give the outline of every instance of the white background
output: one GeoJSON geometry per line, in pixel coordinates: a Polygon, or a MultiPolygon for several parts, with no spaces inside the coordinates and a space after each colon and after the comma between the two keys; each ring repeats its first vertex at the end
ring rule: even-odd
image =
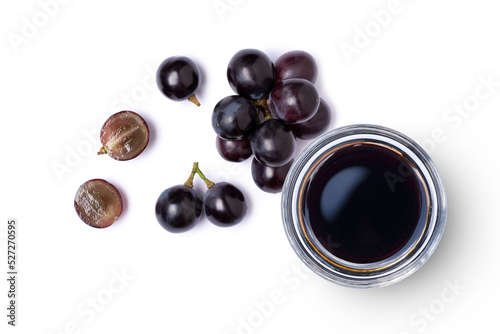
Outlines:
{"type": "MultiPolygon", "coordinates": [[[[6,274],[6,221],[13,217],[18,219],[18,328],[6,326],[7,281],[0,279],[1,332],[15,333],[277,333],[463,333],[496,331],[500,293],[498,282],[499,196],[497,133],[500,119],[500,56],[498,7],[494,1],[325,1],[215,0],[195,1],[30,1],[2,2],[0,9],[1,35],[0,89],[1,93],[1,266],[6,274]],[[233,94],[226,80],[226,65],[234,53],[243,48],[260,48],[273,60],[286,51],[300,48],[315,56],[320,70],[317,89],[335,110],[332,128],[355,123],[373,123],[398,129],[424,145],[439,168],[447,186],[449,212],[447,228],[438,250],[418,272],[400,283],[382,289],[356,290],[334,285],[304,269],[285,237],[280,216],[280,196],[260,192],[251,180],[250,161],[240,164],[227,163],[216,153],[210,119],[213,106],[225,96],[233,94]],[[228,180],[244,190],[250,207],[243,223],[227,230],[213,226],[204,218],[191,232],[175,236],[161,229],[154,216],[155,199],[166,188],[184,182],[196,160],[205,174],[216,181],[228,180]],[[105,119],[121,109],[131,109],[143,115],[151,129],[151,143],[138,158],[123,163],[95,153],[100,147],[95,139],[105,119]],[[107,230],[92,229],[80,221],[73,208],[73,197],[80,184],[92,178],[104,178],[116,185],[126,202],[122,217],[107,230]],[[198,95],[202,107],[171,101],[162,96],[154,84],[153,73],[164,58],[184,54],[200,64],[203,83],[198,95]]],[[[195,187],[202,192],[204,187],[198,178],[195,187]]]]}

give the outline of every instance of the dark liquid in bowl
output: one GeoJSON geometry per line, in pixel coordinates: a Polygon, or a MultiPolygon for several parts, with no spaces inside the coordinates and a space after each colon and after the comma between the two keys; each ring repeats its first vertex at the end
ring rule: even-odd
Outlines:
{"type": "Polygon", "coordinates": [[[313,168],[311,173],[303,185],[302,214],[305,224],[309,226],[314,238],[323,246],[326,251],[343,260],[353,263],[374,263],[388,258],[401,252],[408,252],[425,227],[428,213],[427,191],[419,173],[409,159],[390,148],[376,143],[357,142],[349,144],[335,149],[313,168]]]}

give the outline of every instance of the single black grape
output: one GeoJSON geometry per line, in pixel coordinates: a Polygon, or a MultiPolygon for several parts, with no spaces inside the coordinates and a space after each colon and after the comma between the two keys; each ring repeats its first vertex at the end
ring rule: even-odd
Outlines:
{"type": "Polygon", "coordinates": [[[267,97],[271,90],[274,84],[274,65],[266,54],[259,50],[253,49],[244,49],[239,51],[233,56],[228,65],[227,71],[227,75],[229,83],[234,92],[249,99],[255,100],[267,97]]]}
{"type": "Polygon", "coordinates": [[[276,72],[276,81],[280,81],[292,78],[300,78],[305,79],[314,84],[316,81],[318,75],[318,71],[315,59],[308,53],[300,50],[296,50],[287,52],[279,57],[274,63],[276,72]]]}
{"type": "Polygon", "coordinates": [[[240,162],[245,160],[249,158],[253,154],[252,149],[250,143],[250,138],[247,137],[239,140],[227,140],[217,136],[216,139],[216,146],[217,150],[221,157],[228,161],[235,162],[240,162]]]}
{"type": "Polygon", "coordinates": [[[214,109],[212,116],[212,126],[217,135],[225,139],[233,140],[238,139],[242,139],[252,134],[256,127],[258,122],[257,117],[257,112],[252,102],[245,98],[237,95],[233,95],[224,98],[218,102],[214,109]]]}
{"type": "Polygon", "coordinates": [[[290,123],[297,123],[305,121],[311,118],[316,112],[319,106],[319,95],[315,87],[310,81],[303,79],[287,79],[277,83],[274,87],[269,97],[269,106],[272,111],[277,117],[290,123]]]}
{"type": "Polygon", "coordinates": [[[316,138],[325,131],[329,127],[331,120],[331,112],[330,108],[326,102],[322,99],[320,99],[320,104],[318,109],[314,116],[310,119],[302,123],[290,124],[291,129],[296,138],[307,140],[316,138]]]}
{"type": "Polygon", "coordinates": [[[291,160],[294,154],[296,146],[296,140],[288,125],[281,120],[277,119],[267,119],[259,124],[252,137],[251,144],[255,158],[265,165],[275,167],[282,166],[291,160]]]}
{"type": "Polygon", "coordinates": [[[177,233],[188,231],[194,227],[198,222],[200,218],[202,210],[202,200],[199,194],[194,189],[181,185],[177,185],[164,190],[160,195],[156,203],[155,211],[157,220],[163,228],[170,232],[177,233]]]}
{"type": "Polygon", "coordinates": [[[284,182],[289,170],[293,163],[294,159],[291,159],[289,162],[282,166],[276,167],[271,167],[263,164],[254,158],[251,165],[251,171],[253,179],[258,188],[266,192],[271,193],[277,193],[281,192],[284,182]]]}
{"type": "Polygon", "coordinates": [[[238,188],[231,184],[226,182],[219,182],[205,192],[203,202],[204,200],[204,211],[206,216],[209,221],[218,226],[224,227],[236,225],[242,220],[246,213],[247,209],[246,201],[244,195],[238,188]]]}
{"type": "Polygon", "coordinates": [[[177,101],[188,99],[199,106],[199,103],[194,95],[200,85],[200,72],[198,66],[189,58],[181,56],[174,56],[166,59],[162,62],[157,71],[156,80],[159,90],[168,98],[177,101]]]}

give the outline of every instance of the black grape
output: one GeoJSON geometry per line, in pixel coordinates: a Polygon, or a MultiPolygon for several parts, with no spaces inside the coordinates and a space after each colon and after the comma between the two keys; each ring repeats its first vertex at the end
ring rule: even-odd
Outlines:
{"type": "Polygon", "coordinates": [[[251,144],[254,155],[260,162],[268,166],[276,167],[281,166],[290,161],[294,154],[296,145],[296,140],[288,125],[281,120],[277,119],[268,119],[259,124],[252,137],[251,144]]]}
{"type": "Polygon", "coordinates": [[[314,84],[316,81],[318,74],[317,66],[314,58],[309,53],[302,51],[296,50],[287,52],[279,57],[274,63],[276,72],[276,81],[280,81],[292,78],[302,78],[307,80],[314,84]]]}
{"type": "Polygon", "coordinates": [[[224,227],[236,225],[242,220],[246,213],[247,209],[246,201],[244,195],[238,188],[231,184],[226,182],[219,182],[205,192],[203,202],[204,200],[204,209],[205,215],[209,221],[218,226],[224,227]]]}
{"type": "Polygon", "coordinates": [[[217,135],[225,139],[233,140],[236,139],[242,139],[253,133],[257,125],[257,112],[251,101],[243,97],[237,95],[233,95],[224,98],[218,102],[214,109],[212,116],[212,126],[217,135]]]}
{"type": "Polygon", "coordinates": [[[234,92],[249,99],[255,100],[267,97],[274,85],[274,66],[268,56],[259,50],[253,49],[244,49],[236,53],[229,62],[227,70],[227,77],[230,85],[234,92]]]}
{"type": "Polygon", "coordinates": [[[254,158],[251,165],[251,171],[253,179],[258,188],[266,192],[271,193],[277,193],[281,192],[285,179],[289,170],[292,165],[294,160],[292,158],[289,162],[282,166],[276,167],[272,167],[264,165],[254,158]]]}
{"type": "Polygon", "coordinates": [[[316,112],[319,106],[319,95],[316,89],[312,83],[304,79],[286,79],[286,80],[278,82],[274,87],[269,97],[269,106],[271,110],[277,117],[290,123],[297,123],[305,121],[311,118],[316,112]]]}
{"type": "Polygon", "coordinates": [[[239,162],[243,161],[247,159],[252,155],[252,151],[250,143],[250,138],[245,138],[238,140],[227,140],[217,136],[216,139],[216,148],[219,153],[225,160],[233,162],[239,162]]]}
{"type": "Polygon", "coordinates": [[[188,99],[192,102],[199,106],[199,103],[193,95],[199,87],[200,83],[200,72],[198,66],[189,58],[181,56],[174,56],[166,59],[162,62],[157,71],[156,80],[158,87],[163,94],[168,98],[177,101],[188,99]]]}
{"type": "Polygon", "coordinates": [[[178,233],[187,231],[194,227],[198,222],[200,218],[202,210],[202,200],[199,194],[193,189],[180,184],[169,188],[162,192],[157,200],[155,210],[157,220],[163,228],[170,232],[178,233]]]}
{"type": "Polygon", "coordinates": [[[331,120],[331,112],[330,108],[326,102],[322,99],[320,99],[320,104],[318,109],[314,116],[310,119],[304,122],[295,124],[290,124],[291,129],[296,138],[307,140],[316,138],[325,131],[329,127],[331,120]]]}

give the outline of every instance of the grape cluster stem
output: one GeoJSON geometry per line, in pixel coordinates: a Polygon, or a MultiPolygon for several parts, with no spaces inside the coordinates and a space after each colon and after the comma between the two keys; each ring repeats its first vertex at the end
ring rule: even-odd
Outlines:
{"type": "Polygon", "coordinates": [[[196,174],[204,181],[208,189],[212,188],[212,187],[216,184],[207,178],[205,176],[200,169],[199,166],[198,162],[194,162],[192,170],[190,175],[186,182],[184,184],[186,187],[193,188],[193,181],[196,174]]]}
{"type": "Polygon", "coordinates": [[[271,119],[272,118],[271,114],[269,110],[269,102],[268,98],[265,98],[257,100],[252,100],[252,102],[258,111],[258,112],[263,114],[263,120],[271,119]]]}

